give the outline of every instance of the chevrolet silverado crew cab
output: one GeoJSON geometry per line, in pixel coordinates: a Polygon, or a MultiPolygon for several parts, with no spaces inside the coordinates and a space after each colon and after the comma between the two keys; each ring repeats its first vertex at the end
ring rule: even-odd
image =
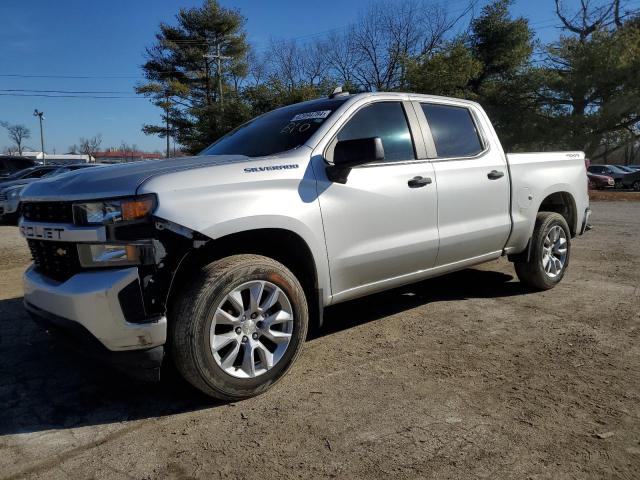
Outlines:
{"type": "Polygon", "coordinates": [[[584,156],[581,152],[543,153],[506,155],[486,114],[477,103],[449,98],[395,93],[341,94],[276,109],[237,128],[195,157],[118,165],[69,173],[29,185],[22,194],[21,234],[27,239],[34,261],[24,276],[26,309],[43,324],[73,333],[74,342],[144,378],[158,378],[165,354],[188,381],[207,394],[224,399],[238,399],[260,394],[284,376],[300,352],[309,326],[321,324],[323,307],[508,256],[520,280],[535,289],[550,289],[563,279],[569,264],[572,239],[586,231],[590,214],[584,156]]]}

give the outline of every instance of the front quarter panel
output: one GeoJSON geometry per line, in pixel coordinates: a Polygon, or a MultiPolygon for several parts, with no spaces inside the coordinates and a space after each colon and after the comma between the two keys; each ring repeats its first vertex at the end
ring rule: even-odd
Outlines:
{"type": "MultiPolygon", "coordinates": [[[[304,146],[280,156],[254,159],[240,163],[180,172],[153,178],[142,184],[137,193],[155,193],[159,199],[155,215],[200,233],[212,239],[218,239],[231,234],[265,228],[288,230],[300,236],[308,245],[314,257],[319,285],[327,303],[330,295],[329,276],[322,223],[316,189],[316,179],[309,164],[310,150],[304,146]]],[[[261,242],[257,234],[255,242],[261,242]]]]}

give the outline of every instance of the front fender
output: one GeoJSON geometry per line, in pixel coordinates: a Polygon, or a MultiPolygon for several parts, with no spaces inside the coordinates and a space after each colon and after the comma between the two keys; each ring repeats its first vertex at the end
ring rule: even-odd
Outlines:
{"type": "MultiPolygon", "coordinates": [[[[324,234],[319,203],[317,197],[316,180],[308,161],[309,151],[303,150],[302,157],[280,158],[277,162],[296,163],[297,168],[246,173],[244,168],[272,164],[273,160],[259,160],[238,165],[228,165],[209,170],[179,172],[167,177],[160,177],[145,183],[139,193],[155,193],[159,199],[155,215],[180,225],[214,240],[233,234],[266,228],[287,230],[297,235],[305,241],[313,255],[318,279],[318,287],[324,292],[326,304],[331,293],[328,262],[324,241],[324,234]]],[[[255,242],[261,242],[257,234],[255,242]]]]}

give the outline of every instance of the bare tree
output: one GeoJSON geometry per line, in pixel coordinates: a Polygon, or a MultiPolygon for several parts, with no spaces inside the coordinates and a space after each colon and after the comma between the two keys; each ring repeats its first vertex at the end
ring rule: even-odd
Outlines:
{"type": "Polygon", "coordinates": [[[576,10],[572,12],[567,12],[562,3],[562,0],[555,0],[556,14],[566,29],[578,35],[581,41],[583,41],[598,29],[605,28],[615,25],[617,27],[621,27],[623,18],[634,13],[638,9],[621,13],[622,0],[611,0],[607,3],[603,4],[595,4],[590,0],[580,0],[580,4],[576,10]]]}
{"type": "Polygon", "coordinates": [[[268,74],[268,63],[265,55],[260,55],[251,49],[247,55],[248,71],[248,77],[251,82],[251,86],[256,87],[262,83],[266,78],[268,74]]]}
{"type": "Polygon", "coordinates": [[[284,40],[280,39],[271,41],[267,58],[271,72],[271,76],[279,80],[291,90],[297,85],[301,77],[301,72],[300,53],[297,43],[293,40],[284,40]]]}
{"type": "Polygon", "coordinates": [[[352,29],[348,29],[345,33],[339,34],[334,32],[328,37],[327,42],[331,46],[326,53],[329,67],[340,84],[349,86],[355,83],[354,75],[354,71],[358,63],[358,55],[354,43],[352,29]]]}
{"type": "Polygon", "coordinates": [[[373,4],[368,10],[351,29],[349,33],[352,37],[357,59],[354,71],[354,76],[361,85],[368,90],[386,90],[390,89],[394,79],[398,59],[391,50],[388,33],[385,28],[385,18],[388,14],[385,8],[380,4],[373,4]]]}
{"type": "MultiPolygon", "coordinates": [[[[374,3],[350,29],[346,35],[350,38],[349,45],[352,50],[348,52],[352,62],[353,77],[365,88],[371,90],[391,90],[404,87],[405,82],[405,65],[409,57],[432,54],[443,42],[447,34],[465,17],[474,10],[477,0],[472,0],[454,17],[449,16],[444,6],[430,4],[420,0],[405,0],[390,7],[385,3],[374,3]]],[[[332,64],[340,63],[333,59],[332,64]]],[[[342,59],[347,52],[342,52],[342,59]]]]}
{"type": "Polygon", "coordinates": [[[138,156],[138,149],[136,144],[128,144],[122,140],[119,148],[123,153],[126,162],[137,160],[138,156]]]}
{"type": "Polygon", "coordinates": [[[6,122],[0,122],[0,126],[4,127],[7,130],[9,138],[14,142],[17,151],[20,156],[22,155],[24,146],[24,141],[31,138],[31,134],[30,130],[25,125],[17,124],[10,124],[6,122]]]}
{"type": "Polygon", "coordinates": [[[453,16],[441,4],[431,4],[423,5],[423,10],[419,20],[422,33],[420,40],[421,48],[419,54],[420,56],[429,55],[435,52],[442,44],[448,34],[465,18],[470,15],[473,16],[473,13],[478,4],[478,0],[469,0],[466,6],[462,9],[458,11],[457,15],[453,16]]]}
{"type": "Polygon", "coordinates": [[[81,153],[89,156],[89,161],[95,161],[95,155],[99,150],[100,146],[102,142],[102,138],[101,133],[95,136],[90,138],[80,138],[79,143],[79,150],[81,153]]]}
{"type": "Polygon", "coordinates": [[[321,83],[323,79],[327,77],[329,64],[328,59],[328,52],[330,48],[327,42],[321,40],[317,40],[300,48],[300,55],[299,69],[302,80],[311,85],[315,85],[321,83]]]}

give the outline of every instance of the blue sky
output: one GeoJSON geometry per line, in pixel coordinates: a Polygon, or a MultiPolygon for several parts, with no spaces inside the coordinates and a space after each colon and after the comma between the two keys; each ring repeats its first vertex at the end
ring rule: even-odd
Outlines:
{"type": "MultiPolygon", "coordinates": [[[[164,140],[141,133],[141,124],[158,122],[160,112],[146,100],[133,94],[133,87],[140,79],[144,48],[152,43],[160,21],[171,22],[179,8],[200,5],[200,0],[118,0],[98,1],[76,0],[1,0],[0,5],[0,90],[19,89],[123,92],[121,99],[97,99],[0,96],[0,120],[27,125],[33,132],[27,146],[39,150],[39,130],[36,117],[32,114],[35,107],[45,112],[45,145],[48,152],[64,153],[71,144],[77,143],[79,138],[102,133],[104,146],[117,146],[123,141],[147,150],[163,150],[164,140]],[[36,78],[14,77],[8,75],[82,76],[91,78],[36,78]]],[[[346,25],[353,20],[368,2],[352,0],[305,2],[289,0],[221,0],[224,6],[238,8],[247,19],[246,26],[250,42],[259,50],[267,45],[270,38],[299,38],[303,40],[346,25]]],[[[517,0],[512,13],[528,17],[542,40],[548,40],[558,35],[552,0],[527,1],[517,0]]],[[[451,0],[446,3],[452,14],[464,7],[467,0],[451,0]]],[[[0,148],[10,143],[4,129],[0,129],[0,148]]],[[[565,1],[568,7],[578,0],[565,1]]]]}

